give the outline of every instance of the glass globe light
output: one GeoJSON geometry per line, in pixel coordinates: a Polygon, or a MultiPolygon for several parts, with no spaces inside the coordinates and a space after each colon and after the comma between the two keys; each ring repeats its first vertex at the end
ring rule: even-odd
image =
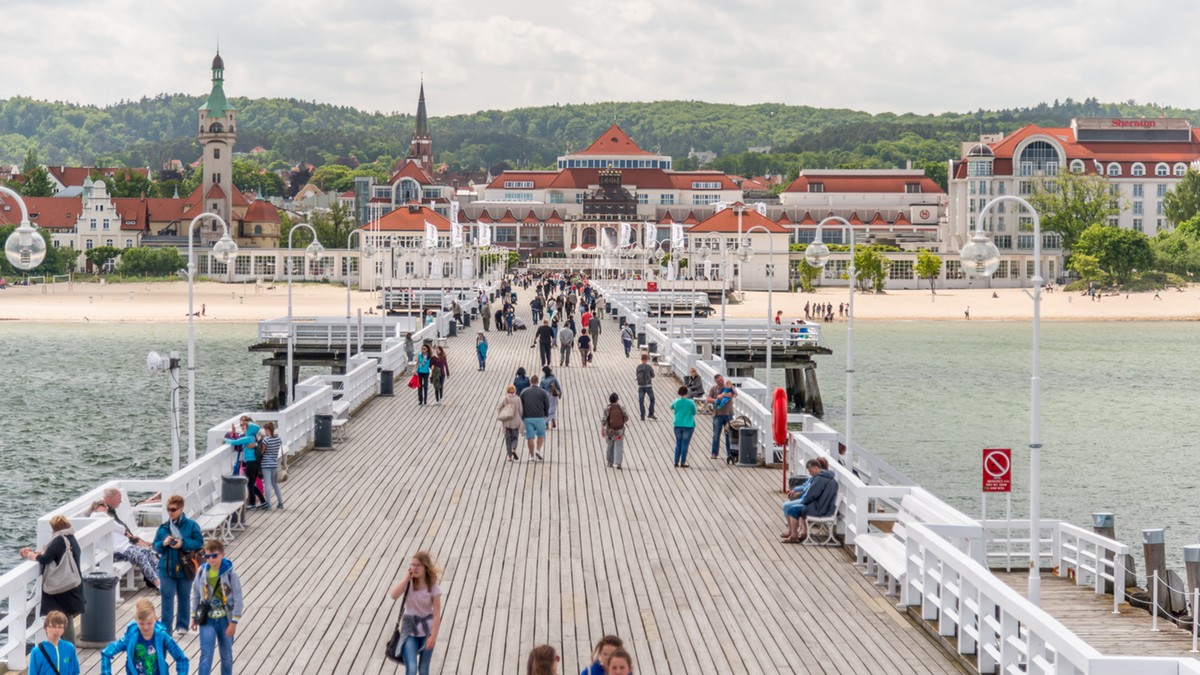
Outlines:
{"type": "Polygon", "coordinates": [[[213,245],[211,253],[212,257],[218,262],[222,264],[228,264],[233,260],[238,251],[238,246],[230,236],[226,233],[213,245]]]}
{"type": "Polygon", "coordinates": [[[989,277],[999,268],[1000,256],[998,248],[985,234],[977,231],[968,244],[961,249],[960,256],[964,272],[973,277],[989,277]]]}
{"type": "Polygon", "coordinates": [[[314,241],[306,247],[305,256],[311,261],[316,261],[321,257],[325,250],[324,246],[318,241],[314,241]]]}
{"type": "Polygon", "coordinates": [[[748,244],[744,245],[739,253],[740,259],[744,262],[749,262],[752,258],[754,254],[753,248],[748,244]]]}
{"type": "Polygon", "coordinates": [[[826,266],[830,256],[830,249],[819,239],[809,244],[805,252],[805,260],[811,267],[822,268],[826,266]]]}
{"type": "Polygon", "coordinates": [[[367,243],[363,244],[361,248],[361,256],[365,258],[372,258],[376,255],[377,251],[376,247],[368,241],[367,243]]]}
{"type": "Polygon", "coordinates": [[[13,267],[22,270],[31,270],[39,266],[44,260],[46,253],[46,245],[44,237],[26,220],[8,237],[5,246],[5,254],[8,261],[13,267]]]}

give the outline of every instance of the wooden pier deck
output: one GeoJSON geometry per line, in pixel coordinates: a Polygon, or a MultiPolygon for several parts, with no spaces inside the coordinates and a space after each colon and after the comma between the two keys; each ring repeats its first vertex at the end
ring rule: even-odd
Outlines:
{"type": "MultiPolygon", "coordinates": [[[[416,550],[428,549],[445,569],[443,622],[432,662],[432,673],[524,673],[526,655],[536,644],[551,643],[562,656],[559,673],[580,672],[596,639],[611,632],[627,641],[638,673],[959,673],[959,665],[851,565],[845,550],[780,544],[779,472],[735,467],[709,460],[710,418],[700,417],[686,470],[672,467],[673,435],[669,408],[678,381],[657,377],[658,420],[629,423],[624,470],[606,469],[598,431],[600,414],[612,390],[636,416],[635,359],[623,357],[615,322],[607,320],[593,367],[557,369],[563,388],[558,430],[550,432],[545,463],[506,463],[494,408],[519,365],[534,373],[538,361],[531,331],[487,334],[491,345],[486,374],[475,369],[474,337],[478,321],[447,343],[452,367],[444,406],[417,407],[415,393],[398,383],[396,398],[374,400],[349,424],[349,438],[334,451],[309,453],[292,465],[292,479],[284,485],[286,511],[255,512],[228,552],[244,582],[247,608],[235,644],[237,673],[397,673],[381,654],[399,607],[385,596],[416,550]]],[[[83,672],[97,672],[98,651],[83,650],[83,672]]],[[[198,637],[190,634],[180,641],[191,658],[199,657],[198,637]]],[[[133,602],[127,599],[118,609],[121,628],[131,619],[133,602]]]]}

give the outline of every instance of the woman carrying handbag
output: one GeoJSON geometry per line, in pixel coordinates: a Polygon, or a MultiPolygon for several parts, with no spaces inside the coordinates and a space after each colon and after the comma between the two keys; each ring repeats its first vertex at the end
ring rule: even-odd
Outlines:
{"type": "Polygon", "coordinates": [[[441,603],[441,589],[437,584],[439,573],[428,552],[420,551],[413,558],[405,576],[391,590],[388,596],[395,601],[403,596],[400,615],[392,637],[387,646],[387,658],[405,664],[407,675],[429,675],[432,652],[440,627],[441,603]]]}

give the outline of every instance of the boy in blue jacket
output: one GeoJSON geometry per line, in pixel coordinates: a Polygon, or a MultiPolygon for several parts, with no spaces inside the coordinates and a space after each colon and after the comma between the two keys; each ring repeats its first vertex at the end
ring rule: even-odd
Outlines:
{"type": "Polygon", "coordinates": [[[80,675],[80,665],[74,645],[62,639],[68,617],[63,613],[54,609],[45,616],[43,626],[47,639],[34,648],[30,656],[28,675],[80,675]]]}
{"type": "Polygon", "coordinates": [[[205,562],[199,568],[192,592],[192,604],[196,608],[192,620],[192,629],[199,628],[201,651],[198,675],[210,675],[215,647],[219,648],[222,675],[233,675],[233,643],[244,608],[242,586],[232,562],[224,557],[224,543],[218,539],[209,539],[205,544],[205,562]],[[208,609],[204,615],[200,614],[202,606],[208,609]],[[201,625],[199,618],[205,619],[201,625]]]}
{"type": "Polygon", "coordinates": [[[145,598],[136,602],[136,621],[130,623],[122,637],[106,646],[101,653],[101,675],[112,675],[112,660],[118,654],[124,652],[126,657],[125,670],[126,675],[169,675],[167,660],[168,653],[175,664],[177,675],[187,675],[189,662],[185,654],[163,625],[158,623],[153,603],[145,598]]]}

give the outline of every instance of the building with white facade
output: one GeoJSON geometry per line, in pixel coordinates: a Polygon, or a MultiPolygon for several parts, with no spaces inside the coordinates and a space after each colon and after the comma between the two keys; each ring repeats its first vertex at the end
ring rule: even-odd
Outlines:
{"type": "MultiPolygon", "coordinates": [[[[853,227],[858,241],[865,243],[881,243],[903,247],[907,244],[936,250],[940,227],[944,223],[947,200],[945,191],[921,170],[805,170],[780,194],[781,214],[775,219],[792,231],[795,244],[813,241],[817,223],[831,216],[844,217],[853,227]]],[[[844,225],[833,223],[822,229],[822,240],[827,243],[847,243],[849,236],[844,225]]]]}

